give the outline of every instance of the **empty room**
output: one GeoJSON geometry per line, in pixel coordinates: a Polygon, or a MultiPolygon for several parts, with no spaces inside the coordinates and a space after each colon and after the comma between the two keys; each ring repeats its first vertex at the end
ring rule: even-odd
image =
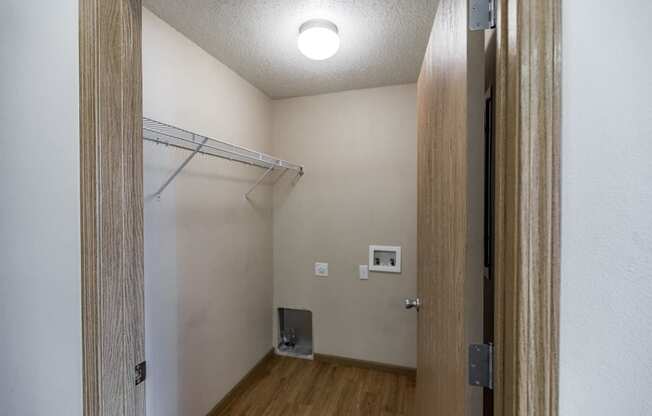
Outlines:
{"type": "Polygon", "coordinates": [[[0,416],[501,416],[652,415],[652,361],[647,350],[652,330],[652,163],[652,108],[650,4],[639,0],[610,4],[565,0],[67,0],[56,2],[5,0],[0,6],[1,97],[0,213],[0,416]]]}

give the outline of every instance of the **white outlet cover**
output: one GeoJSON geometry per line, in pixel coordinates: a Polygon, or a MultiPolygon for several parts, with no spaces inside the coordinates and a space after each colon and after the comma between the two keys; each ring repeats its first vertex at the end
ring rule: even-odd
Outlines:
{"type": "Polygon", "coordinates": [[[359,279],[362,280],[368,280],[369,276],[368,271],[369,273],[369,269],[368,265],[359,265],[359,279]]]}
{"type": "Polygon", "coordinates": [[[315,275],[321,277],[327,277],[329,273],[328,270],[328,263],[315,262],[315,275]]]}

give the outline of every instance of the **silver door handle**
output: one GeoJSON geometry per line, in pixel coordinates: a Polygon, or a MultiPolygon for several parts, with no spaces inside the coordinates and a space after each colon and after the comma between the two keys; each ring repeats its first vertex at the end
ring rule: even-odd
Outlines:
{"type": "Polygon", "coordinates": [[[405,302],[405,307],[406,309],[410,309],[414,308],[418,311],[420,309],[421,303],[419,298],[415,298],[413,299],[406,299],[405,302]]]}

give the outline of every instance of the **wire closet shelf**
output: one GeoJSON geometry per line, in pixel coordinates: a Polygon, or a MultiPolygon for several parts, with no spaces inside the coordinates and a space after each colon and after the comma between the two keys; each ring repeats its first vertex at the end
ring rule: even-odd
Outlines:
{"type": "Polygon", "coordinates": [[[303,166],[257,151],[221,140],[212,138],[191,132],[171,125],[147,118],[143,118],[143,140],[192,152],[172,175],[159,189],[155,194],[158,198],[163,191],[195,156],[199,154],[225,159],[265,169],[265,172],[245,194],[245,198],[270,174],[276,170],[296,172],[297,177],[302,176],[304,172],[303,166]]]}

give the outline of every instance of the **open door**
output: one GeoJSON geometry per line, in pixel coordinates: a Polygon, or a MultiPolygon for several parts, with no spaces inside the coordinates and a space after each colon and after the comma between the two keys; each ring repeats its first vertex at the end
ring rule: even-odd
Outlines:
{"type": "Polygon", "coordinates": [[[440,0],[418,83],[418,289],[419,305],[416,416],[457,416],[482,414],[483,388],[470,386],[468,382],[468,350],[470,344],[481,344],[483,339],[483,256],[484,172],[484,33],[468,31],[468,0],[440,0]]]}

